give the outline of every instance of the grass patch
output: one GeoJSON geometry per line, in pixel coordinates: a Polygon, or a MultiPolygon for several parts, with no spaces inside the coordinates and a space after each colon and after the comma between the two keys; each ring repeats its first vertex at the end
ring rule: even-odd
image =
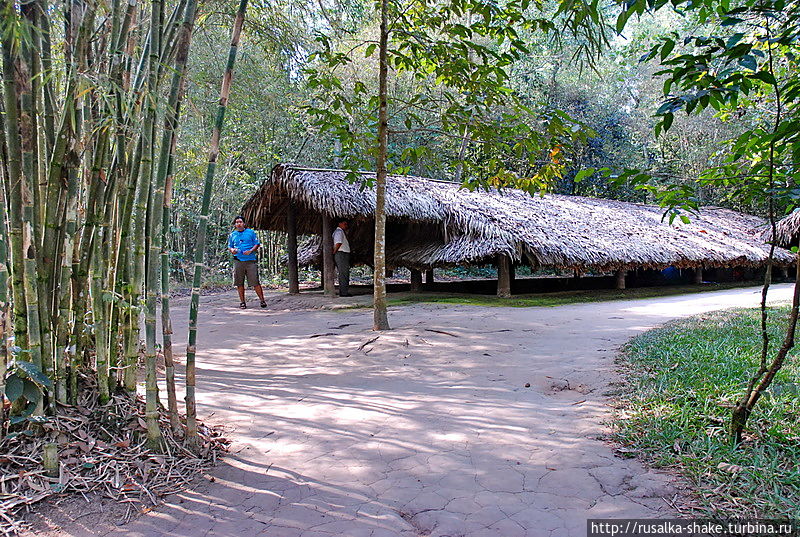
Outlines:
{"type": "MultiPolygon", "coordinates": [[[[635,337],[624,348],[621,356],[627,373],[620,409],[615,419],[615,435],[620,442],[633,448],[654,466],[676,468],[691,479],[698,489],[701,505],[713,515],[724,517],[800,517],[800,364],[796,352],[792,353],[770,389],[759,402],[749,421],[745,442],[738,448],[733,447],[728,436],[731,408],[743,391],[746,381],[756,369],[760,354],[759,310],[749,309],[715,312],[674,322],[635,337]]],[[[770,308],[773,354],[782,339],[789,308],[770,308]]]]}
{"type": "Polygon", "coordinates": [[[569,304],[651,298],[701,292],[705,292],[753,286],[754,282],[733,282],[731,283],[652,287],[644,287],[621,290],[611,289],[581,290],[520,295],[509,298],[502,298],[492,295],[483,295],[452,293],[434,293],[412,294],[386,300],[389,306],[400,306],[421,303],[437,303],[497,307],[551,307],[569,304]]]}

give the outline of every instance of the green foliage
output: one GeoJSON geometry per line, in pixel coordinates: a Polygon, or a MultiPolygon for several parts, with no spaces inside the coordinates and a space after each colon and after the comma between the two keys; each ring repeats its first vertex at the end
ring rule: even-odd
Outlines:
{"type": "MultiPolygon", "coordinates": [[[[772,200],[780,206],[794,206],[800,192],[796,185],[800,177],[800,119],[797,114],[800,101],[800,84],[797,77],[798,63],[793,48],[800,35],[800,4],[794,1],[779,0],[730,3],[711,0],[687,4],[674,0],[672,4],[701,23],[698,33],[680,38],[676,35],[664,36],[643,56],[642,61],[658,60],[663,68],[654,74],[663,78],[664,101],[655,113],[659,120],[655,127],[656,136],[673,127],[677,113],[702,114],[709,110],[724,122],[735,122],[744,127],[737,136],[727,141],[720,151],[720,162],[702,172],[700,185],[712,185],[724,188],[731,199],[750,204],[772,200]]],[[[620,17],[620,22],[634,12],[639,13],[644,9],[657,9],[665,3],[660,0],[637,0],[620,17]]],[[[664,200],[667,204],[674,203],[680,196],[664,200]]]]}
{"type": "MultiPolygon", "coordinates": [[[[745,444],[738,448],[731,444],[727,432],[731,406],[739,396],[749,376],[758,364],[761,344],[759,330],[760,315],[758,310],[737,310],[712,313],[676,322],[636,337],[623,350],[630,369],[624,389],[623,410],[617,417],[617,437],[659,466],[677,467],[698,485],[700,497],[711,514],[722,517],[797,517],[800,513],[800,474],[797,470],[800,453],[797,441],[800,436],[800,399],[796,390],[800,380],[800,365],[794,352],[751,418],[745,444]]],[[[772,311],[769,330],[774,342],[785,329],[787,307],[772,311]]]]}
{"type": "Polygon", "coordinates": [[[13,404],[19,405],[20,410],[10,417],[10,424],[16,424],[25,421],[32,415],[43,398],[45,390],[54,387],[51,379],[46,376],[39,367],[31,362],[21,360],[17,357],[8,367],[5,380],[5,397],[13,404]]]}
{"type": "MultiPolygon", "coordinates": [[[[418,168],[422,161],[427,169],[448,169],[469,188],[512,185],[533,192],[541,191],[562,177],[570,148],[577,142],[584,142],[591,132],[560,110],[534,110],[514,89],[510,69],[530,53],[523,37],[524,32],[554,32],[559,19],[574,32],[589,37],[593,48],[604,38],[592,21],[602,19],[595,4],[561,3],[551,16],[531,17],[529,11],[544,15],[541,9],[516,0],[500,4],[472,1],[404,2],[389,2],[391,21],[388,61],[396,85],[390,97],[390,170],[396,173],[426,173],[418,168]]],[[[365,61],[374,55],[377,43],[366,34],[344,42],[336,37],[319,32],[317,39],[319,50],[312,54],[304,73],[313,98],[305,107],[314,128],[333,135],[340,144],[335,156],[350,170],[374,168],[377,146],[377,90],[375,86],[374,66],[365,61]]]]}

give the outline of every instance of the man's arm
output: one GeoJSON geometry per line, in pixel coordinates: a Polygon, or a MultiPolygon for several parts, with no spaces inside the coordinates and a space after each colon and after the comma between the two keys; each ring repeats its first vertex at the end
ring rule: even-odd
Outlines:
{"type": "Polygon", "coordinates": [[[238,250],[234,247],[233,246],[233,234],[232,232],[229,236],[227,245],[230,253],[234,254],[238,253],[238,250]]]}
{"type": "Polygon", "coordinates": [[[333,239],[335,243],[333,249],[333,254],[334,254],[338,251],[342,244],[341,237],[342,233],[340,232],[340,228],[337,227],[334,232],[333,235],[333,239]],[[339,238],[339,242],[335,242],[338,240],[339,238]]]}

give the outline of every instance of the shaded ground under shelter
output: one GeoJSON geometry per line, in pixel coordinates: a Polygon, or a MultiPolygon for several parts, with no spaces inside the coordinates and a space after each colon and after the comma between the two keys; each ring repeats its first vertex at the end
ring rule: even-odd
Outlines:
{"type": "MultiPolygon", "coordinates": [[[[743,267],[752,269],[765,265],[770,250],[763,237],[766,224],[762,218],[717,207],[704,207],[686,223],[678,219],[671,223],[663,218],[663,209],[650,205],[577,196],[552,195],[536,196],[515,189],[470,191],[455,183],[412,176],[391,176],[387,180],[386,215],[387,270],[405,266],[411,270],[411,290],[420,290],[424,271],[432,281],[432,268],[494,264],[498,270],[497,295],[509,297],[515,266],[528,265],[534,270],[547,269],[570,270],[578,274],[589,272],[613,272],[616,287],[624,289],[629,272],[644,269],[692,269],[696,282],[702,281],[704,269],[743,267]]],[[[348,236],[352,251],[350,263],[372,265],[373,255],[375,192],[368,185],[374,180],[375,172],[360,172],[355,182],[348,181],[348,171],[308,168],[285,164],[277,165],[258,190],[243,206],[243,215],[252,228],[288,232],[287,258],[291,292],[298,292],[298,266],[314,265],[322,268],[325,292],[334,293],[334,270],[331,237],[337,219],[351,220],[348,236]],[[299,235],[306,236],[298,245],[299,235]]],[[[782,267],[794,263],[794,254],[782,248],[775,248],[775,263],[782,267]]]]}

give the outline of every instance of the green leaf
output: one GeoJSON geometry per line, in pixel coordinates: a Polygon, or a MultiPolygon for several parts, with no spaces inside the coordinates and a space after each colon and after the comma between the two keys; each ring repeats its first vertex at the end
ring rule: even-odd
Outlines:
{"type": "Polygon", "coordinates": [[[675,47],[675,41],[671,39],[667,39],[664,43],[661,49],[660,53],[660,57],[662,61],[666,60],[666,59],[675,47]]]}
{"type": "Polygon", "coordinates": [[[23,361],[16,361],[15,363],[16,367],[22,371],[32,380],[38,384],[47,387],[52,387],[52,381],[43,373],[39,367],[31,362],[23,361]]]}
{"type": "Polygon", "coordinates": [[[745,21],[742,21],[744,20],[734,17],[728,17],[722,21],[721,26],[731,26],[739,24],[745,21]]]}
{"type": "Polygon", "coordinates": [[[6,385],[5,390],[6,396],[11,402],[15,401],[21,397],[23,393],[24,386],[22,377],[17,376],[15,373],[8,376],[6,380],[6,385]]]}
{"type": "Polygon", "coordinates": [[[739,59],[739,64],[743,67],[755,71],[758,69],[756,60],[754,56],[750,55],[746,55],[739,59]]]}
{"type": "Polygon", "coordinates": [[[580,182],[584,179],[591,176],[596,172],[595,168],[586,168],[579,171],[575,176],[573,180],[576,183],[580,182]]]}
{"type": "Polygon", "coordinates": [[[663,131],[666,131],[665,132],[670,128],[672,124],[674,119],[674,115],[672,113],[668,113],[664,115],[663,124],[663,131]]]}
{"type": "Polygon", "coordinates": [[[737,33],[730,37],[726,43],[726,48],[730,49],[731,48],[732,48],[739,43],[744,36],[744,34],[742,33],[737,33]]]}
{"type": "Polygon", "coordinates": [[[377,47],[377,43],[370,43],[366,48],[365,53],[365,57],[369,57],[373,54],[377,47]]]}
{"type": "Polygon", "coordinates": [[[38,402],[41,398],[41,392],[39,388],[35,383],[28,379],[23,379],[23,396],[30,402],[38,402]]]}
{"type": "Polygon", "coordinates": [[[766,71],[760,71],[754,75],[754,78],[758,79],[770,85],[775,85],[776,81],[774,77],[770,72],[766,71]]]}

